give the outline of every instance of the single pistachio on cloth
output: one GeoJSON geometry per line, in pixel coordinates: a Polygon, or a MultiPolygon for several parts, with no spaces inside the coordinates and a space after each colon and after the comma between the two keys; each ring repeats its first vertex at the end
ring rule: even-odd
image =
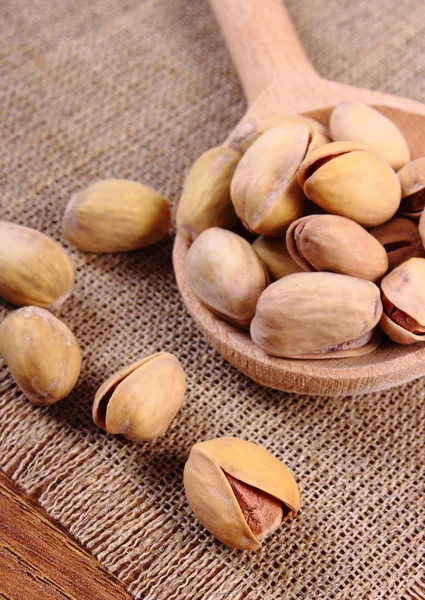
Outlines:
{"type": "Polygon", "coordinates": [[[0,297],[18,306],[33,305],[54,310],[58,309],[70,295],[74,284],[74,268],[67,252],[55,241],[46,235],[34,229],[5,221],[0,221],[0,297]]]}
{"type": "Polygon", "coordinates": [[[105,381],[98,390],[95,396],[92,411],[93,419],[96,425],[112,434],[121,434],[131,441],[138,442],[150,440],[163,435],[181,407],[185,390],[186,380],[185,373],[178,359],[172,354],[165,352],[160,352],[144,358],[117,372],[105,381]]]}
{"type": "Polygon", "coordinates": [[[413,257],[424,257],[425,253],[424,249],[417,225],[408,219],[396,217],[380,226],[369,230],[369,233],[379,241],[382,245],[387,253],[390,270],[402,263],[413,257]]]}
{"type": "Polygon", "coordinates": [[[425,205],[425,157],[421,157],[411,161],[402,167],[397,174],[401,183],[402,197],[398,213],[403,216],[414,218],[420,218],[423,212],[425,205]]]}
{"type": "Polygon", "coordinates": [[[266,238],[261,236],[252,243],[253,248],[265,265],[268,271],[271,280],[275,281],[287,275],[298,272],[303,270],[291,257],[288,251],[285,240],[280,238],[266,238]]]}
{"type": "Polygon", "coordinates": [[[397,175],[384,159],[357,142],[333,142],[319,148],[308,155],[302,163],[298,172],[298,181],[307,197],[330,213],[348,217],[365,227],[373,227],[381,224],[393,217],[399,207],[401,196],[401,187],[397,175]]]}
{"type": "Polygon", "coordinates": [[[324,125],[313,119],[302,115],[292,114],[287,114],[283,115],[275,115],[259,117],[243,120],[235,127],[225,142],[227,146],[242,154],[244,154],[253,143],[265,132],[273,128],[282,126],[289,127],[296,125],[304,125],[308,127],[310,132],[310,141],[311,149],[331,141],[329,131],[324,125]]]}
{"type": "Polygon", "coordinates": [[[378,282],[388,270],[388,260],[386,252],[382,245],[361,226],[350,219],[341,216],[325,214],[326,215],[312,215],[304,217],[292,223],[287,232],[286,240],[288,251],[295,262],[306,271],[327,271],[344,274],[374,282],[378,282]]]}
{"type": "Polygon", "coordinates": [[[63,236],[72,244],[83,251],[97,253],[129,251],[149,246],[157,242],[167,235],[171,222],[170,202],[160,195],[151,187],[132,181],[120,179],[108,179],[97,182],[75,194],[68,203],[63,220],[63,236]]]}
{"type": "Polygon", "coordinates": [[[400,344],[409,344],[425,341],[425,258],[414,257],[401,264],[390,272],[381,282],[383,312],[380,323],[381,329],[394,341],[400,344]]]}
{"type": "Polygon", "coordinates": [[[303,215],[304,195],[297,181],[296,173],[307,152],[310,139],[309,128],[305,125],[297,125],[289,127],[281,126],[268,130],[257,139],[242,157],[235,171],[231,184],[231,197],[237,215],[248,230],[265,236],[276,237],[283,235],[291,222],[303,215]]]}
{"type": "Polygon", "coordinates": [[[246,550],[254,550],[260,547],[262,540],[285,520],[296,515],[300,506],[300,497],[297,484],[290,470],[278,459],[258,445],[238,438],[222,437],[198,443],[193,446],[184,469],[184,484],[187,500],[196,517],[209,532],[225,544],[231,547],[246,550]]]}
{"type": "Polygon", "coordinates": [[[250,244],[240,236],[230,231],[218,228],[211,228],[201,232],[187,252],[185,263],[185,270],[188,283],[194,293],[209,309],[222,318],[240,327],[247,328],[254,314],[257,301],[260,295],[269,283],[267,270],[250,244]]]}
{"type": "Polygon", "coordinates": [[[186,179],[181,198],[178,205],[176,216],[176,223],[179,233],[191,242],[205,229],[212,227],[230,228],[236,218],[235,212],[230,196],[230,183],[241,155],[230,148],[220,146],[209,149],[198,158],[192,167],[186,179]]]}
{"type": "Polygon", "coordinates": [[[367,354],[377,348],[380,340],[378,332],[373,330],[379,321],[382,311],[379,288],[372,282],[341,274],[322,272],[309,273],[305,272],[289,275],[268,286],[258,300],[255,315],[251,323],[251,335],[253,342],[267,353],[276,357],[327,359],[367,354]]]}
{"type": "Polygon", "coordinates": [[[0,324],[0,354],[9,368],[14,379],[26,397],[35,405],[44,406],[50,405],[68,396],[74,387],[80,374],[81,362],[81,353],[75,337],[66,325],[47,310],[36,306],[26,306],[9,314],[0,324]]]}
{"type": "Polygon", "coordinates": [[[380,112],[361,102],[346,102],[339,103],[332,111],[329,124],[331,136],[334,141],[348,141],[359,142],[385,159],[394,170],[398,170],[410,160],[410,151],[404,135],[394,123],[380,112]]]}

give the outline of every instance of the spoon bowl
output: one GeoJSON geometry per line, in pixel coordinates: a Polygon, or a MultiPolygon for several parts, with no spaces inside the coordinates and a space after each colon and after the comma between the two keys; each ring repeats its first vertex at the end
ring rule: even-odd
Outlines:
{"type": "MultiPolygon", "coordinates": [[[[395,123],[406,137],[413,158],[425,155],[425,105],[409,99],[325,80],[315,72],[302,48],[289,17],[280,0],[210,0],[237,68],[249,105],[242,122],[257,117],[293,113],[304,114],[328,126],[331,110],[341,101],[360,101],[371,105],[395,123]]],[[[186,280],[184,266],[188,245],[184,238],[177,234],[173,252],[173,262],[177,283],[186,307],[210,344],[234,366],[249,377],[263,385],[288,392],[322,396],[351,395],[379,391],[399,385],[425,375],[425,344],[400,346],[385,338],[374,352],[361,357],[340,359],[310,360],[276,358],[268,355],[253,343],[248,333],[224,321],[208,310],[192,292],[186,280]]]]}

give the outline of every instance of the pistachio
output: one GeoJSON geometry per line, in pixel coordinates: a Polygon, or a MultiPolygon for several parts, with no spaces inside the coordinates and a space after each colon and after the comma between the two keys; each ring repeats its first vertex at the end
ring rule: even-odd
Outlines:
{"type": "Polygon", "coordinates": [[[304,217],[292,223],[288,230],[286,240],[289,254],[298,265],[307,271],[329,271],[348,275],[375,282],[379,281],[388,270],[388,260],[386,252],[382,245],[363,228],[355,222],[345,217],[325,214],[327,215],[312,215],[304,217]]]}
{"type": "Polygon", "coordinates": [[[287,275],[302,271],[301,267],[292,259],[289,253],[284,239],[259,237],[253,242],[252,246],[265,265],[272,280],[277,280],[287,275]]]}
{"type": "Polygon", "coordinates": [[[330,132],[334,141],[348,141],[359,142],[385,159],[388,164],[395,170],[399,169],[410,160],[410,152],[406,140],[401,132],[395,124],[381,113],[369,106],[360,102],[342,102],[333,109],[330,119],[330,132]]]}
{"type": "Polygon", "coordinates": [[[292,474],[286,466],[271,454],[256,444],[241,439],[229,437],[222,437],[195,444],[192,448],[184,469],[184,486],[188,502],[196,517],[209,532],[225,544],[238,549],[251,550],[259,548],[262,540],[285,520],[296,515],[300,505],[300,499],[298,487],[292,474]]]}
{"type": "Polygon", "coordinates": [[[33,306],[27,306],[9,314],[0,325],[0,354],[9,368],[17,384],[27,398],[35,405],[46,406],[56,402],[67,396],[74,387],[79,376],[81,364],[81,353],[74,336],[65,324],[45,309],[33,306]]]}
{"type": "Polygon", "coordinates": [[[264,266],[250,244],[240,236],[232,232],[218,228],[210,228],[201,233],[187,252],[185,265],[186,275],[189,285],[197,297],[211,310],[222,318],[241,327],[247,328],[254,314],[258,298],[268,283],[268,277],[264,266]]]}
{"type": "Polygon", "coordinates": [[[330,134],[326,127],[314,119],[302,115],[290,114],[285,115],[274,115],[243,120],[235,127],[226,141],[226,145],[239,153],[244,154],[251,145],[264,133],[272,128],[284,126],[289,127],[296,125],[304,125],[308,127],[312,138],[315,138],[315,145],[320,144],[320,140],[327,144],[330,140],[330,134]],[[315,137],[314,133],[316,131],[319,135],[315,137]]]}
{"type": "Polygon", "coordinates": [[[117,372],[104,382],[95,395],[92,413],[95,424],[112,434],[122,434],[131,441],[139,442],[154,439],[164,433],[176,415],[181,406],[185,390],[185,373],[178,360],[173,354],[162,352],[144,358],[117,372]]]}
{"type": "Polygon", "coordinates": [[[74,269],[71,261],[66,251],[55,241],[37,230],[5,221],[0,221],[0,297],[18,306],[34,305],[54,310],[60,307],[70,295],[74,282],[74,269]]]}
{"type": "Polygon", "coordinates": [[[282,236],[291,222],[302,216],[304,196],[296,178],[296,172],[306,154],[309,143],[309,129],[304,124],[290,127],[276,127],[263,134],[247,151],[238,164],[231,183],[231,196],[237,215],[250,231],[267,236],[282,236]]]}
{"type": "Polygon", "coordinates": [[[206,151],[196,160],[187,177],[177,211],[176,220],[178,232],[191,241],[206,229],[215,226],[225,228],[230,227],[236,218],[230,195],[230,183],[241,154],[230,149],[220,146],[206,151]]]}
{"type": "Polygon", "coordinates": [[[382,328],[392,340],[400,344],[409,344],[425,340],[425,258],[414,257],[399,265],[381,281],[383,312],[380,323],[382,328]]]}
{"type": "Polygon", "coordinates": [[[330,213],[348,217],[366,227],[373,227],[381,224],[393,217],[399,206],[401,197],[401,186],[396,174],[384,159],[355,142],[333,142],[318,149],[309,154],[302,163],[298,172],[298,180],[308,198],[330,213]]]}
{"type": "Polygon", "coordinates": [[[425,254],[421,239],[417,225],[408,219],[400,218],[394,218],[384,224],[369,231],[370,234],[378,240],[383,246],[387,253],[390,270],[402,263],[413,257],[423,257],[425,254]]]}
{"type": "Polygon", "coordinates": [[[325,359],[346,356],[358,356],[373,351],[379,342],[379,338],[373,331],[379,320],[382,312],[382,307],[378,288],[374,283],[342,274],[316,272],[318,273],[296,273],[283,278],[267,287],[258,300],[256,312],[251,324],[251,336],[254,343],[269,354],[280,357],[325,359]]]}
{"type": "Polygon", "coordinates": [[[157,242],[167,234],[171,223],[170,203],[150,187],[133,181],[114,179],[108,179],[96,183],[74,195],[69,202],[63,220],[63,235],[69,242],[81,250],[95,253],[128,251],[148,246],[157,242]]]}
{"type": "Polygon", "coordinates": [[[408,163],[401,168],[397,174],[401,183],[402,195],[399,211],[400,215],[416,218],[419,218],[423,212],[425,205],[425,157],[420,157],[408,163]]]}

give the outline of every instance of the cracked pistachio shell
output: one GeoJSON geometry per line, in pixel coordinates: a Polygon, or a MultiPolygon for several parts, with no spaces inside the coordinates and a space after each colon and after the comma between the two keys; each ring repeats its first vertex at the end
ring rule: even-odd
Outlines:
{"type": "Polygon", "coordinates": [[[390,270],[402,263],[413,257],[423,257],[425,254],[421,239],[417,225],[408,219],[402,218],[394,218],[384,224],[369,231],[370,234],[377,239],[379,243],[383,246],[387,254],[390,270]]]}
{"type": "Polygon", "coordinates": [[[113,375],[100,387],[95,396],[92,412],[94,423],[112,434],[121,434],[131,441],[139,442],[154,439],[164,433],[176,415],[181,406],[185,390],[185,373],[178,360],[173,354],[163,352],[146,357],[121,370],[113,375]]]}
{"type": "Polygon", "coordinates": [[[188,283],[195,295],[211,310],[223,319],[241,327],[247,328],[255,312],[255,308],[258,298],[268,284],[268,277],[265,267],[250,244],[240,236],[230,231],[218,228],[210,228],[201,233],[188,250],[185,263],[185,270],[188,283]]]}
{"type": "Polygon", "coordinates": [[[167,235],[171,222],[170,203],[152,188],[133,181],[117,179],[110,179],[97,182],[74,195],[68,203],[63,220],[63,235],[71,244],[84,251],[98,253],[128,251],[152,245],[167,235]]]}
{"type": "Polygon", "coordinates": [[[289,253],[286,244],[285,239],[259,237],[253,242],[252,246],[265,265],[272,280],[277,280],[287,275],[304,270],[293,260],[289,253]]]}
{"type": "Polygon", "coordinates": [[[296,125],[304,125],[308,127],[311,137],[315,139],[314,144],[317,148],[321,141],[327,144],[330,140],[330,134],[327,128],[316,120],[300,115],[286,114],[288,115],[274,115],[243,120],[235,127],[226,141],[227,145],[243,155],[251,145],[264,133],[272,128],[284,126],[289,127],[296,125]],[[319,135],[314,136],[315,132],[319,135]]]}
{"type": "Polygon", "coordinates": [[[18,306],[33,305],[55,310],[61,306],[69,296],[72,290],[74,282],[74,268],[67,252],[55,241],[37,230],[5,221],[0,221],[0,297],[18,306]]]}
{"type": "Polygon", "coordinates": [[[258,445],[238,438],[222,437],[195,444],[192,448],[184,470],[184,486],[188,502],[196,517],[209,532],[225,544],[238,549],[251,550],[259,548],[267,532],[263,531],[261,524],[268,510],[270,499],[282,504],[281,517],[269,532],[274,529],[285,519],[295,516],[299,510],[300,500],[298,487],[292,474],[283,463],[258,445]],[[226,474],[241,483],[245,493],[240,504],[226,474]],[[258,502],[254,494],[260,490],[261,497],[258,502]]]}
{"type": "Polygon", "coordinates": [[[328,212],[350,218],[365,227],[373,227],[381,224],[393,217],[399,207],[401,196],[401,187],[397,175],[384,159],[355,142],[334,142],[319,148],[308,155],[301,165],[298,174],[298,180],[308,198],[328,212]]]}
{"type": "Polygon", "coordinates": [[[416,218],[420,217],[424,209],[425,203],[425,157],[420,157],[406,164],[399,170],[397,174],[401,184],[402,194],[402,198],[399,210],[400,215],[416,218]]]}
{"type": "Polygon", "coordinates": [[[379,321],[382,311],[379,290],[374,283],[341,274],[317,272],[312,274],[304,272],[287,276],[270,285],[259,298],[254,318],[251,324],[251,335],[253,342],[267,353],[278,357],[322,359],[367,354],[376,348],[380,340],[372,331],[379,321]]]}
{"type": "Polygon", "coordinates": [[[330,119],[330,131],[333,141],[350,141],[359,142],[382,157],[394,170],[398,170],[410,160],[410,152],[406,140],[401,132],[395,124],[381,113],[369,106],[360,102],[342,102],[333,109],[330,119]]]}
{"type": "Polygon", "coordinates": [[[81,362],[81,353],[74,336],[67,326],[47,310],[33,306],[27,306],[11,313],[0,323],[0,354],[9,368],[17,384],[27,398],[34,404],[42,406],[50,405],[67,396],[75,386],[80,372],[81,362]]]}
{"type": "Polygon", "coordinates": [[[327,215],[312,215],[304,217],[292,223],[288,230],[286,240],[289,253],[295,262],[306,271],[327,271],[344,274],[374,282],[380,280],[388,270],[388,261],[387,254],[383,246],[360,225],[348,218],[339,216],[325,214],[327,215]]]}
{"type": "Polygon", "coordinates": [[[189,240],[193,240],[204,230],[211,227],[229,228],[235,220],[235,213],[230,196],[230,183],[241,154],[229,148],[221,146],[209,149],[198,158],[192,167],[186,179],[182,195],[177,209],[176,222],[179,233],[189,240]]]}
{"type": "Polygon", "coordinates": [[[380,323],[381,327],[392,340],[400,344],[408,344],[425,341],[425,258],[414,257],[401,264],[388,274],[381,282],[382,300],[384,310],[380,323]]]}
{"type": "Polygon", "coordinates": [[[296,173],[306,154],[309,142],[309,128],[303,124],[290,127],[276,127],[266,132],[254,142],[241,159],[237,167],[231,183],[231,197],[237,214],[247,229],[255,233],[273,237],[283,235],[291,222],[303,215],[304,195],[297,181],[296,173]]]}

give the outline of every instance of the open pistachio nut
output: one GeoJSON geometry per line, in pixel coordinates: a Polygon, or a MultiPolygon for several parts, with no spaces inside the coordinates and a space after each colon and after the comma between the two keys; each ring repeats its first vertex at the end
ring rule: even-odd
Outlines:
{"type": "Polygon", "coordinates": [[[166,352],[161,352],[142,359],[121,370],[113,375],[100,387],[95,396],[92,412],[94,422],[109,433],[114,434],[121,434],[131,441],[139,442],[156,438],[164,433],[177,413],[181,406],[185,390],[185,373],[178,360],[174,355],[166,352]]]}
{"type": "Polygon", "coordinates": [[[389,273],[381,282],[383,312],[380,323],[382,328],[392,340],[400,344],[408,344],[425,341],[425,258],[414,257],[401,264],[389,273]]]}
{"type": "Polygon", "coordinates": [[[286,519],[295,516],[299,510],[300,500],[298,487],[292,474],[286,466],[271,454],[256,444],[241,439],[229,437],[222,437],[195,444],[192,448],[184,470],[184,486],[188,502],[197,518],[206,529],[222,542],[232,547],[245,550],[253,550],[259,548],[262,540],[286,519]]]}
{"type": "Polygon", "coordinates": [[[325,214],[327,215],[312,215],[304,217],[296,221],[289,227],[286,238],[288,251],[293,260],[301,266],[305,271],[327,271],[344,274],[375,282],[379,281],[384,275],[388,268],[388,260],[386,252],[382,245],[362,227],[354,221],[345,217],[325,214]]]}
{"type": "Polygon", "coordinates": [[[399,170],[397,174],[401,183],[402,193],[402,197],[398,213],[402,216],[407,216],[413,218],[419,218],[423,213],[425,205],[425,157],[420,157],[408,163],[399,170]]]}
{"type": "Polygon", "coordinates": [[[409,219],[396,217],[384,224],[370,230],[369,233],[379,241],[386,251],[390,270],[402,263],[413,257],[424,257],[425,253],[418,227],[418,226],[409,219]]]}

